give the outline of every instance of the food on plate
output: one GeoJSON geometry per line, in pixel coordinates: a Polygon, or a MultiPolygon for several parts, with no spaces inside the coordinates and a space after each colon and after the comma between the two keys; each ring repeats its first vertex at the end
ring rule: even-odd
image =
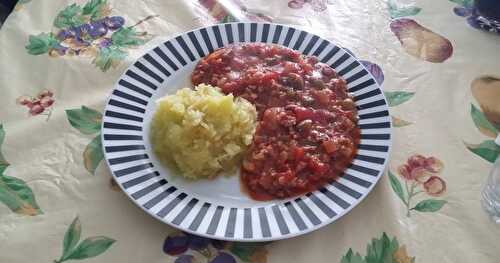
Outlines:
{"type": "Polygon", "coordinates": [[[241,170],[242,183],[253,199],[262,200],[291,197],[320,188],[330,181],[340,176],[355,156],[360,136],[356,106],[351,95],[347,91],[346,82],[331,67],[312,56],[305,56],[294,50],[276,45],[253,43],[251,44],[236,44],[216,50],[201,60],[197,65],[192,75],[192,84],[206,83],[220,87],[223,93],[241,97],[255,105],[258,113],[258,122],[251,146],[245,155],[241,170]]]}
{"type": "Polygon", "coordinates": [[[234,98],[232,94],[226,95],[221,93],[219,89],[209,85],[201,84],[196,86],[194,90],[189,88],[180,89],[173,95],[168,95],[157,101],[157,109],[154,115],[151,128],[151,139],[155,152],[161,161],[173,165],[180,170],[181,174],[189,179],[212,178],[222,170],[231,170],[241,163],[242,154],[251,143],[255,128],[257,114],[254,106],[242,98],[234,98]]]}

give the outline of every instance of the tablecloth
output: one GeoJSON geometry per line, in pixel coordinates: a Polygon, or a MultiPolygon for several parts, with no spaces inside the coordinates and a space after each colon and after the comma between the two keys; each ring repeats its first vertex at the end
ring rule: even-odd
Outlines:
{"type": "Polygon", "coordinates": [[[332,262],[353,263],[386,262],[500,262],[500,227],[489,220],[480,205],[480,190],[500,149],[493,141],[500,129],[500,37],[474,22],[471,0],[432,1],[428,0],[357,0],[259,0],[237,1],[222,0],[176,1],[145,0],[137,1],[100,0],[21,0],[0,31],[0,262],[130,262],[332,262]],[[134,60],[169,37],[200,26],[239,20],[264,21],[294,25],[331,40],[357,56],[382,86],[389,103],[393,124],[393,150],[386,174],[366,199],[349,213],[330,225],[300,237],[268,243],[248,243],[224,242],[192,236],[174,229],[149,216],[136,206],[116,187],[104,162],[99,136],[103,108],[116,80],[134,60]],[[107,26],[86,28],[91,39],[66,38],[65,34],[80,34],[74,27],[103,18],[107,26]]]}

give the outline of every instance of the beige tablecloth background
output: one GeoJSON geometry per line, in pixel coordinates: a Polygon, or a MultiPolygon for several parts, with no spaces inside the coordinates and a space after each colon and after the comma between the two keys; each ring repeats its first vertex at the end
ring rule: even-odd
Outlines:
{"type": "MultiPolygon", "coordinates": [[[[165,238],[175,230],[149,216],[129,200],[124,194],[110,186],[110,173],[104,162],[99,163],[93,175],[84,165],[83,152],[96,134],[83,134],[69,123],[67,109],[81,109],[81,105],[102,112],[106,98],[110,93],[116,80],[133,61],[163,40],[190,29],[217,22],[231,13],[249,18],[298,25],[351,50],[358,58],[375,63],[381,68],[385,77],[382,88],[396,97],[390,114],[411,124],[393,129],[393,147],[389,169],[404,189],[404,179],[397,169],[413,155],[419,154],[439,161],[437,176],[443,181],[434,180],[434,195],[424,191],[412,200],[413,205],[427,198],[447,201],[432,212],[412,210],[408,218],[405,203],[398,198],[386,174],[367,198],[348,214],[329,226],[300,237],[260,246],[260,257],[251,257],[250,262],[340,262],[350,248],[365,258],[367,244],[386,233],[388,237],[397,239],[400,249],[392,255],[392,260],[375,262],[411,262],[410,258],[415,257],[415,262],[500,262],[500,227],[492,223],[482,210],[479,201],[481,185],[491,169],[491,163],[467,149],[467,144],[478,144],[491,139],[477,128],[471,116],[471,102],[481,112],[480,104],[471,93],[471,81],[484,75],[500,75],[500,37],[467,26],[464,18],[455,15],[452,10],[460,1],[407,1],[391,2],[393,9],[417,8],[421,11],[410,10],[407,18],[447,39],[453,47],[452,56],[436,54],[441,63],[431,62],[428,53],[445,42],[434,35],[417,33],[406,39],[406,49],[391,30],[391,19],[387,1],[358,0],[311,1],[291,9],[287,0],[253,0],[234,4],[238,8],[227,13],[216,1],[166,1],[154,0],[128,1],[108,0],[112,15],[123,16],[127,27],[148,16],[159,15],[136,26],[136,31],[147,31],[146,43],[124,48],[128,56],[105,71],[92,64],[92,55],[51,57],[47,54],[33,55],[28,53],[29,36],[51,31],[57,33],[53,23],[58,13],[75,0],[34,0],[22,2],[9,17],[0,31],[0,117],[5,137],[0,149],[9,165],[2,175],[21,179],[36,198],[36,204],[28,201],[23,208],[12,208],[0,202],[0,263],[52,262],[61,258],[65,233],[77,215],[81,224],[81,240],[93,236],[105,236],[111,244],[101,254],[81,259],[88,262],[174,262],[175,256],[167,255],[162,248],[165,238]],[[52,91],[55,103],[40,114],[31,116],[27,107],[15,102],[22,95],[33,97],[45,89],[52,91]],[[428,41],[420,55],[412,55],[412,47],[421,45],[420,41],[428,41]]],[[[0,180],[0,196],[13,189],[0,180]]],[[[82,7],[87,1],[77,0],[82,7]]]]}

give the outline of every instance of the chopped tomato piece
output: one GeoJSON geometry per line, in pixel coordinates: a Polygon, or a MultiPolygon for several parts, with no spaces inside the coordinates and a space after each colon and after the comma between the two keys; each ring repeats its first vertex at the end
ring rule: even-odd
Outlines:
{"type": "Polygon", "coordinates": [[[330,154],[334,153],[335,152],[339,149],[339,145],[338,145],[334,142],[331,140],[326,140],[325,142],[324,140],[322,144],[325,149],[326,152],[330,154]]]}
{"type": "Polygon", "coordinates": [[[262,76],[261,80],[262,84],[266,85],[270,85],[272,81],[273,80],[277,80],[279,76],[279,73],[275,72],[267,72],[262,76]]]}
{"type": "Polygon", "coordinates": [[[280,121],[279,113],[282,112],[282,109],[277,107],[273,107],[275,108],[270,108],[265,111],[263,115],[263,124],[267,127],[271,128],[272,129],[276,129],[279,125],[279,119],[280,121]]]}
{"type": "Polygon", "coordinates": [[[223,92],[227,94],[234,92],[238,85],[234,82],[227,82],[223,84],[221,88],[222,92],[223,92]]]}
{"type": "Polygon", "coordinates": [[[313,93],[313,95],[317,101],[321,104],[326,104],[330,103],[333,92],[331,90],[327,89],[321,89],[323,90],[318,90],[313,93]]]}
{"type": "Polygon", "coordinates": [[[312,170],[314,174],[319,175],[323,174],[328,170],[328,166],[327,165],[316,158],[315,157],[310,159],[308,165],[312,170]]]}
{"type": "Polygon", "coordinates": [[[304,149],[300,147],[295,146],[294,149],[294,160],[297,161],[301,160],[304,157],[305,153],[304,149]]]}
{"type": "Polygon", "coordinates": [[[315,114],[313,110],[307,108],[301,107],[295,107],[294,110],[294,112],[296,115],[297,122],[299,122],[306,119],[313,119],[315,116],[315,114]]]}

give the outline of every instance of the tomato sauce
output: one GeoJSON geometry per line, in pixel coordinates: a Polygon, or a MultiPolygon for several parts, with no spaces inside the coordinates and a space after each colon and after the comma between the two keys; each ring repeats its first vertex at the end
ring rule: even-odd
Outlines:
{"type": "Polygon", "coordinates": [[[245,156],[241,170],[241,180],[252,199],[263,200],[292,197],[317,189],[341,175],[355,156],[360,136],[356,106],[351,96],[347,93],[346,82],[329,66],[318,61],[317,57],[301,55],[299,52],[277,45],[253,43],[251,44],[238,44],[218,49],[200,61],[192,74],[192,82],[196,85],[202,83],[218,86],[224,93],[242,97],[254,104],[258,112],[258,122],[251,146],[245,156]]]}

